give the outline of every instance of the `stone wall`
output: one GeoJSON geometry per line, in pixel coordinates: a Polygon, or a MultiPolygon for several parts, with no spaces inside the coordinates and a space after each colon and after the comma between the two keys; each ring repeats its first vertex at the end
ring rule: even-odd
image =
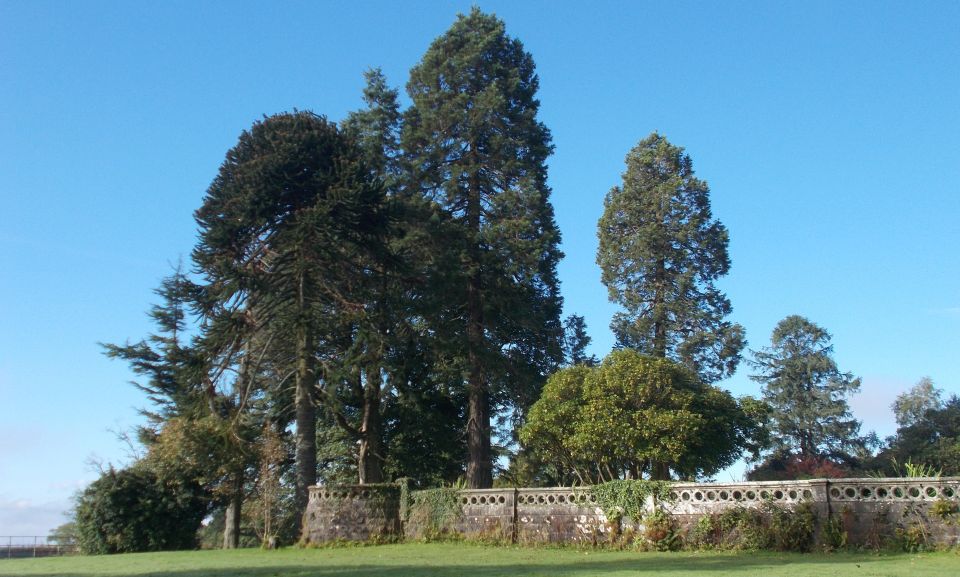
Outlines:
{"type": "MultiPolygon", "coordinates": [[[[651,500],[645,505],[649,511],[656,505],[676,520],[682,531],[692,526],[704,515],[718,514],[735,507],[756,508],[768,504],[791,508],[807,502],[817,515],[820,530],[827,519],[839,519],[851,545],[867,545],[913,526],[921,526],[933,542],[951,546],[960,543],[960,514],[938,516],[930,507],[938,502],[960,504],[960,478],[868,479],[820,479],[800,481],[734,483],[716,484],[676,483],[671,486],[671,500],[655,504],[651,500]]],[[[629,526],[637,527],[630,519],[609,521],[588,487],[467,490],[451,493],[453,514],[441,520],[443,533],[458,534],[466,538],[525,543],[602,543],[629,526]]],[[[431,536],[423,515],[412,514],[401,520],[401,510],[417,510],[417,492],[406,506],[401,506],[399,487],[388,485],[338,487],[312,487],[305,520],[308,540],[317,543],[341,539],[366,541],[402,534],[413,540],[431,536]]]]}
{"type": "Polygon", "coordinates": [[[676,483],[671,488],[672,503],[661,504],[664,510],[676,517],[682,525],[689,525],[705,514],[718,513],[735,506],[755,508],[767,502],[791,508],[803,502],[809,503],[821,521],[833,517],[841,519],[851,544],[865,545],[878,538],[887,537],[898,529],[905,530],[912,524],[921,523],[931,531],[935,541],[947,545],[960,544],[960,517],[943,519],[930,512],[931,505],[941,499],[960,504],[960,478],[858,478],[854,479],[823,479],[791,481],[717,484],[676,483]]]}
{"type": "Polygon", "coordinates": [[[304,517],[304,538],[307,543],[325,543],[339,541],[356,541],[361,542],[390,540],[401,536],[400,508],[401,490],[400,485],[379,484],[375,485],[335,486],[326,487],[322,486],[310,487],[308,504],[304,517]]]}

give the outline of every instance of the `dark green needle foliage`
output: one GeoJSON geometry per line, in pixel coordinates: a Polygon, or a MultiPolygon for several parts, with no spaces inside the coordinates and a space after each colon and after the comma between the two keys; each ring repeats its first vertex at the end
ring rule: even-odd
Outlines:
{"type": "Polygon", "coordinates": [[[366,83],[363,91],[364,109],[351,113],[341,125],[344,134],[356,141],[363,151],[367,167],[375,176],[386,180],[388,190],[392,190],[402,174],[400,135],[402,120],[398,91],[388,85],[386,78],[378,67],[367,71],[364,75],[366,83]]]}
{"type": "Polygon", "coordinates": [[[839,370],[834,359],[830,333],[802,316],[792,315],[779,322],[772,334],[770,347],[753,352],[754,359],[750,363],[758,372],[750,378],[763,385],[763,400],[772,407],[771,426],[774,454],[793,454],[803,458],[828,458],[841,461],[850,461],[852,457],[863,445],[864,440],[858,435],[860,424],[851,414],[847,399],[859,390],[860,379],[839,370]]]}
{"type": "Polygon", "coordinates": [[[563,349],[566,366],[582,364],[589,366],[595,366],[599,361],[595,355],[587,355],[586,350],[592,340],[588,334],[586,328],[586,323],[583,316],[572,314],[567,317],[564,322],[564,336],[563,349]]]}
{"type": "Polygon", "coordinates": [[[625,310],[616,314],[611,324],[619,347],[633,348],[647,355],[675,360],[695,371],[708,384],[732,374],[739,362],[745,342],[743,327],[725,320],[732,310],[729,300],[714,284],[730,270],[727,229],[711,215],[708,184],[695,177],[690,157],[660,134],[654,133],[641,141],[627,154],[622,186],[612,188],[604,200],[604,212],[598,224],[599,245],[597,259],[611,301],[620,304],[625,310]]]}
{"type": "Polygon", "coordinates": [[[437,315],[446,325],[435,328],[448,337],[449,356],[467,392],[467,481],[470,487],[489,487],[492,482],[491,416],[498,408],[512,406],[518,418],[537,397],[546,375],[560,362],[562,330],[559,318],[561,303],[556,275],[560,237],[549,201],[546,160],[552,150],[549,131],[538,121],[537,78],[532,58],[518,40],[508,37],[502,21],[475,8],[466,16],[461,15],[448,31],[433,42],[419,64],[412,69],[407,89],[413,104],[405,116],[402,139],[412,191],[435,203],[434,231],[442,237],[449,267],[442,285],[445,295],[444,313],[437,315]]]}
{"type": "Polygon", "coordinates": [[[383,185],[371,179],[360,148],[343,136],[334,124],[312,113],[298,112],[269,116],[241,134],[237,145],[229,151],[196,216],[201,236],[193,258],[206,280],[210,310],[231,309],[242,315],[253,315],[257,325],[270,327],[274,337],[270,342],[286,343],[288,373],[293,375],[296,473],[296,501],[300,511],[306,505],[307,487],[317,482],[316,444],[317,392],[322,375],[316,361],[343,324],[343,317],[362,312],[365,302],[353,292],[370,263],[378,261],[384,251],[382,239],[385,222],[383,185]]]}

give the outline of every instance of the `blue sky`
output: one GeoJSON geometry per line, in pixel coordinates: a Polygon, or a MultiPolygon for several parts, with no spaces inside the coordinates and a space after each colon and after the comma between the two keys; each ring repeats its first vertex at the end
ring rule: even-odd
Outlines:
{"type": "MultiPolygon", "coordinates": [[[[960,33],[960,2],[756,2],[480,2],[480,8],[497,13],[534,56],[541,81],[541,120],[552,130],[556,151],[549,161],[554,204],[566,256],[560,267],[565,311],[585,314],[598,356],[611,350],[610,305],[595,264],[596,228],[604,194],[620,180],[625,153],[654,129],[688,150],[699,177],[711,183],[714,214],[730,229],[731,274],[721,282],[754,350],[765,345],[776,322],[790,314],[802,314],[833,332],[837,364],[863,378],[863,391],[851,404],[866,428],[890,435],[894,429],[889,403],[926,374],[947,392],[960,393],[960,226],[960,33]]],[[[361,104],[362,71],[380,65],[393,85],[403,87],[409,70],[469,2],[61,2],[0,0],[0,244],[0,534],[43,534],[58,523],[73,491],[96,477],[88,461],[124,462],[126,450],[112,432],[137,425],[136,407],[144,404],[125,365],[104,358],[97,343],[139,339],[151,330],[144,313],[154,299],[152,290],[196,241],[192,213],[239,133],[264,114],[306,108],[338,120],[361,104]]],[[[738,394],[758,394],[745,365],[723,385],[738,394]]]]}

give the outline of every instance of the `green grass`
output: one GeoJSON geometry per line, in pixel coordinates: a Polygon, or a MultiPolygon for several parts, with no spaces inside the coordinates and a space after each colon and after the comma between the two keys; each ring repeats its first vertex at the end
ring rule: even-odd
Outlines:
{"type": "Polygon", "coordinates": [[[393,577],[416,576],[445,577],[475,576],[614,577],[660,576],[669,577],[702,576],[825,576],[858,577],[862,576],[955,577],[960,574],[960,554],[954,552],[915,554],[878,554],[861,553],[821,554],[731,553],[704,552],[686,553],[641,553],[617,551],[540,548],[490,547],[465,544],[413,544],[315,549],[207,551],[134,554],[97,557],[75,557],[0,560],[0,575],[82,577],[106,576],[197,577],[393,577]]]}

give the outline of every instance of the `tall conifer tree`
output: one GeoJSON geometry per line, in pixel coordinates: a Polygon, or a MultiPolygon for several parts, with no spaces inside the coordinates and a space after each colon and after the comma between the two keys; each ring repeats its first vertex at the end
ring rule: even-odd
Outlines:
{"type": "Polygon", "coordinates": [[[445,250],[456,252],[455,270],[446,271],[448,284],[443,287],[450,305],[441,317],[453,327],[449,332],[455,363],[459,366],[468,398],[466,433],[468,450],[467,482],[470,487],[492,486],[491,414],[499,403],[510,403],[521,411],[536,399],[545,375],[561,361],[560,297],[556,275],[560,239],[549,200],[546,159],[552,150],[549,131],[538,121],[537,78],[533,61],[520,42],[506,35],[503,22],[475,8],[466,16],[461,15],[446,33],[434,41],[419,64],[413,68],[407,89],[413,104],[405,118],[402,141],[410,169],[411,183],[419,193],[437,204],[436,229],[442,231],[445,250]]]}
{"type": "Polygon", "coordinates": [[[352,294],[357,279],[379,249],[384,228],[383,188],[372,182],[360,150],[341,135],[334,124],[312,113],[298,112],[267,117],[242,134],[237,145],[229,151],[196,216],[201,235],[193,256],[209,287],[209,300],[242,305],[253,312],[278,335],[293,337],[276,339],[289,345],[287,354],[293,377],[296,460],[295,497],[297,509],[302,513],[307,503],[307,488],[316,482],[316,432],[318,384],[324,375],[317,365],[318,354],[330,340],[341,315],[353,314],[365,305],[352,294]]]}
{"type": "Polygon", "coordinates": [[[635,349],[647,355],[675,360],[695,371],[708,384],[732,374],[739,362],[745,342],[743,327],[725,320],[732,310],[728,298],[715,286],[715,282],[730,271],[727,228],[712,217],[707,183],[695,177],[690,157],[660,134],[654,133],[641,141],[627,155],[623,184],[610,190],[604,201],[604,212],[598,224],[599,245],[597,259],[610,299],[624,307],[625,311],[616,314],[611,324],[619,346],[635,349]]]}

